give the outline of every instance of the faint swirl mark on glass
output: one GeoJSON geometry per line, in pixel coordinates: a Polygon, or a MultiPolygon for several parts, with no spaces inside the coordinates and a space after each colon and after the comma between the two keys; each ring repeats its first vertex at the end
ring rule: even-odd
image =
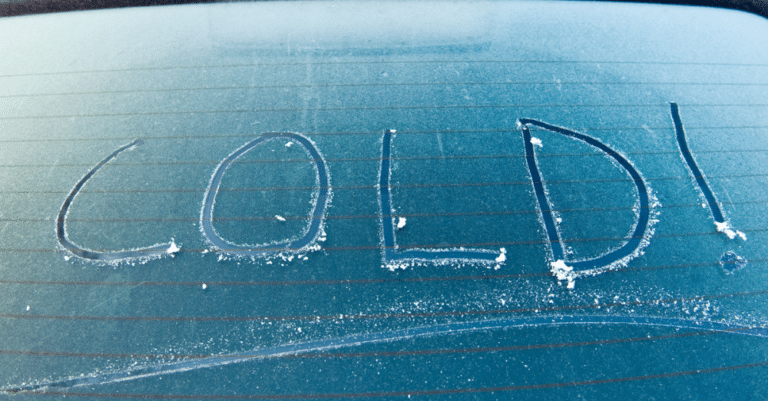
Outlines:
{"type": "Polygon", "coordinates": [[[0,389],[0,394],[10,394],[24,392],[44,392],[48,390],[63,390],[111,384],[223,366],[315,352],[321,352],[414,339],[474,332],[483,332],[512,329],[530,329],[536,327],[579,325],[618,325],[662,327],[720,333],[734,335],[764,338],[768,337],[768,328],[729,324],[720,322],[644,316],[605,316],[583,315],[581,316],[541,316],[445,323],[383,332],[356,334],[343,337],[302,342],[209,357],[157,364],[132,367],[112,372],[87,375],[49,382],[10,386],[0,389]]]}

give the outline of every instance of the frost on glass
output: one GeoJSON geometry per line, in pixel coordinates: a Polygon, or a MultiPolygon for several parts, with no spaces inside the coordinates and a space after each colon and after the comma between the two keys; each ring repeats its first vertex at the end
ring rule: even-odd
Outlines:
{"type": "Polygon", "coordinates": [[[266,348],[257,348],[250,351],[156,364],[134,366],[108,373],[98,373],[77,376],[55,381],[45,381],[0,387],[0,394],[11,394],[33,392],[44,392],[48,394],[56,394],[58,390],[65,390],[75,388],[85,388],[162,376],[229,365],[310,353],[358,347],[365,345],[404,341],[422,337],[436,337],[471,332],[486,332],[511,329],[553,326],[586,325],[604,326],[609,325],[624,325],[684,329],[751,337],[768,338],[768,328],[709,321],[699,321],[686,319],[643,316],[618,316],[575,315],[571,316],[546,316],[516,317],[465,322],[454,322],[379,332],[356,334],[338,338],[334,338],[280,345],[266,348]]]}

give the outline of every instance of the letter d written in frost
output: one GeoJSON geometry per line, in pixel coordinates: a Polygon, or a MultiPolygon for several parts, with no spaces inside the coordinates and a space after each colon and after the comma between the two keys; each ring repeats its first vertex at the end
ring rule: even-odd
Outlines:
{"type": "MultiPolygon", "coordinates": [[[[442,264],[453,263],[477,263],[493,265],[501,265],[506,259],[506,252],[503,248],[500,252],[496,251],[477,249],[417,249],[399,250],[396,244],[395,229],[396,224],[392,204],[390,188],[391,166],[391,143],[395,130],[386,130],[383,135],[382,142],[381,161],[378,188],[379,194],[382,248],[382,255],[384,267],[393,270],[400,268],[404,269],[410,265],[422,263],[442,264]]],[[[404,227],[404,218],[401,223],[404,227]]]]}
{"type": "Polygon", "coordinates": [[[59,244],[68,252],[81,260],[103,264],[116,264],[136,261],[143,262],[169,255],[173,256],[180,249],[172,239],[170,243],[157,244],[149,247],[118,251],[97,251],[84,248],[77,245],[69,240],[66,228],[66,220],[69,209],[75,197],[87,182],[91,178],[105,165],[124,151],[131,150],[143,144],[143,140],[137,139],[129,144],[122,146],[99,163],[84,176],[78,182],[66,197],[58,215],[56,223],[56,233],[59,244]]]}
{"type": "Polygon", "coordinates": [[[608,270],[621,268],[642,253],[642,249],[648,245],[653,232],[652,226],[655,221],[651,208],[657,204],[649,187],[638,170],[622,155],[593,137],[532,119],[520,119],[519,123],[522,131],[526,155],[526,159],[540,212],[541,221],[547,234],[552,259],[550,265],[552,274],[559,280],[568,280],[568,288],[573,288],[575,279],[581,276],[598,274],[608,270]],[[573,139],[587,144],[599,150],[621,167],[629,176],[635,186],[638,198],[636,222],[634,228],[627,236],[623,245],[616,249],[610,250],[598,257],[575,261],[566,260],[566,256],[544,183],[537,166],[534,145],[536,141],[532,138],[528,125],[532,125],[573,139]]]}
{"type": "Polygon", "coordinates": [[[323,231],[323,224],[325,212],[331,197],[331,189],[329,172],[324,159],[314,143],[305,136],[294,133],[264,133],[252,141],[247,143],[225,158],[217,167],[212,176],[208,187],[205,193],[200,216],[200,231],[212,247],[223,254],[238,258],[247,257],[251,258],[260,257],[265,258],[279,254],[301,253],[317,249],[316,240],[323,231]],[[257,146],[276,139],[287,139],[301,145],[313,161],[316,174],[316,183],[318,190],[313,199],[313,208],[309,217],[310,221],[304,235],[298,239],[259,245],[245,245],[228,242],[217,234],[213,226],[213,213],[215,201],[222,179],[226,171],[237,159],[257,146]]]}

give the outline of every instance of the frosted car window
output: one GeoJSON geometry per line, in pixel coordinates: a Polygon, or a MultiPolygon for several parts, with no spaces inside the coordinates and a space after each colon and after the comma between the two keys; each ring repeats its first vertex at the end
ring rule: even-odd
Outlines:
{"type": "Polygon", "coordinates": [[[746,399],[767,389],[766,191],[768,26],[763,18],[733,11],[654,5],[571,3],[291,2],[287,3],[216,4],[79,12],[0,19],[0,123],[0,391],[32,399],[53,395],[89,398],[454,398],[615,399],[627,394],[656,399],[746,399]]]}

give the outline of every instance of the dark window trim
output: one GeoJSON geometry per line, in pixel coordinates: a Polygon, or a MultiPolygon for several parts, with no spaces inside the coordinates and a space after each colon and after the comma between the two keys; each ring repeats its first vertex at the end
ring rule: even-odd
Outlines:
{"type": "MultiPolygon", "coordinates": [[[[0,0],[0,16],[11,16],[97,9],[166,5],[196,3],[232,2],[232,0],[145,0],[141,1],[129,0],[0,0]]],[[[715,7],[739,10],[759,15],[768,18],[768,0],[630,0],[629,2],[664,4],[674,4],[715,7]]],[[[613,1],[611,0],[597,0],[601,1],[613,1]]]]}

